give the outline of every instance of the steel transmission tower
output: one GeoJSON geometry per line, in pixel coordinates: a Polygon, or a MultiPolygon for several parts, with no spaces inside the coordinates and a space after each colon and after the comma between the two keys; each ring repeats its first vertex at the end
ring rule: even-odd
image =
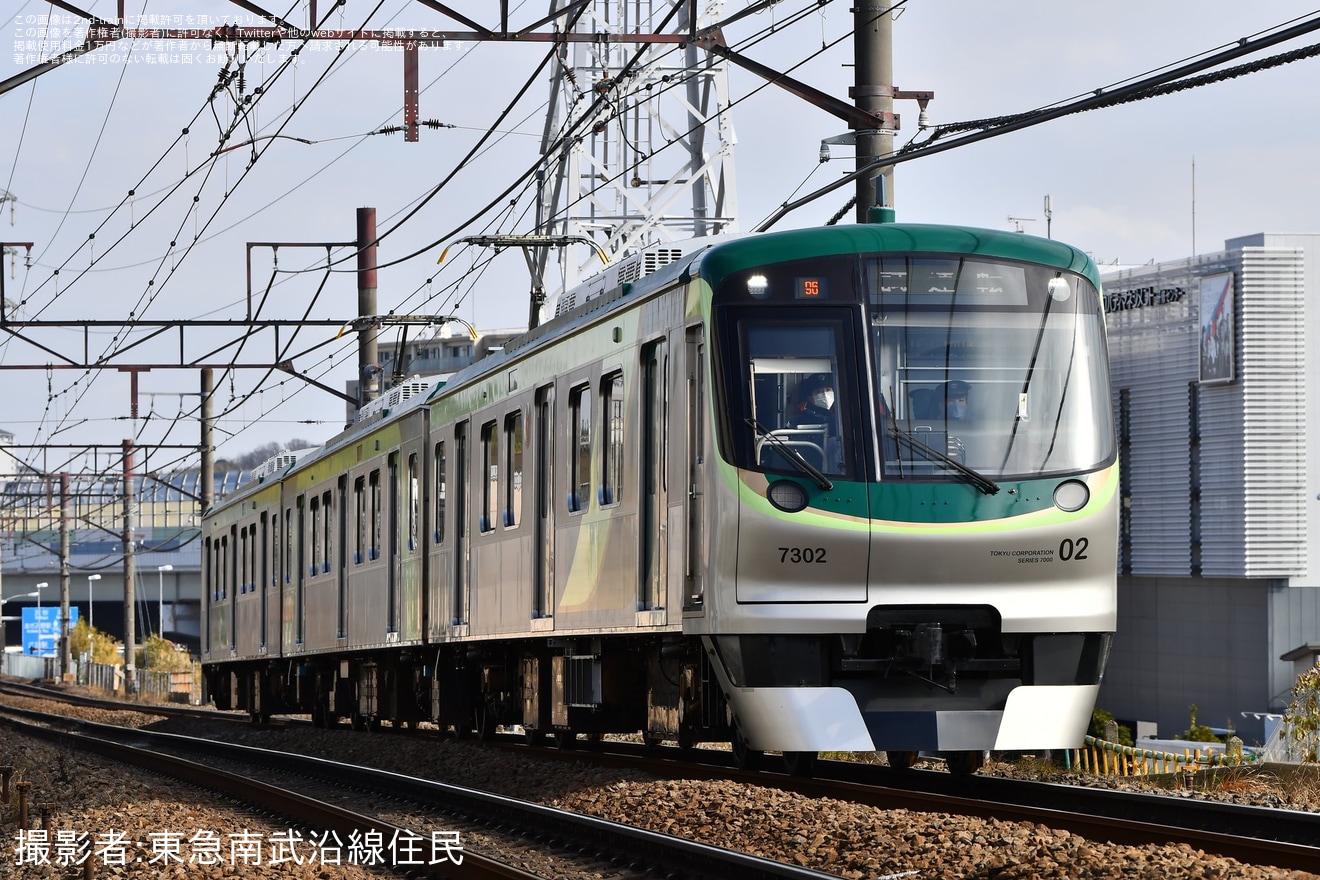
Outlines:
{"type": "MultiPolygon", "coordinates": [[[[661,42],[646,44],[615,42],[609,36],[623,33],[694,34],[715,21],[722,7],[722,0],[708,0],[695,23],[690,20],[691,0],[591,0],[573,25],[573,33],[599,35],[597,40],[564,44],[551,82],[550,107],[542,147],[544,166],[538,210],[538,233],[594,241],[612,259],[649,245],[736,230],[737,216],[732,154],[735,140],[729,112],[727,72],[723,60],[689,43],[661,42]]],[[[562,247],[557,281],[568,288],[601,265],[596,247],[562,247]]],[[[545,260],[552,249],[540,248],[536,256],[540,278],[545,278],[545,260]]],[[[551,0],[552,15],[571,0],[551,0]]]]}

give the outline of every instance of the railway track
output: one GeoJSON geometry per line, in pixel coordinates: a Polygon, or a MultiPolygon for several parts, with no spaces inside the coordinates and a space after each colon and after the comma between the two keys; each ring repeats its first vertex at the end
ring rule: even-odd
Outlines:
{"type": "Polygon", "coordinates": [[[383,841],[404,841],[415,858],[394,867],[410,875],[475,878],[533,878],[541,875],[465,850],[434,863],[437,842],[456,841],[448,830],[419,832],[417,824],[401,824],[388,816],[347,809],[334,803],[346,788],[357,792],[352,800],[386,800],[395,804],[389,813],[404,811],[418,822],[474,824],[497,829],[558,853],[558,858],[579,860],[582,875],[648,877],[660,865],[664,876],[694,880],[723,880],[731,876],[753,880],[832,880],[830,875],[680,838],[471,789],[313,757],[79,720],[32,710],[0,706],[0,721],[22,733],[171,776],[274,813],[310,831],[333,831],[341,841],[376,835],[383,841]]]}
{"type": "MultiPolygon", "coordinates": [[[[1251,864],[1310,870],[1320,863],[1320,814],[1222,803],[1188,797],[1175,797],[991,777],[958,778],[946,773],[918,770],[899,772],[880,766],[822,760],[817,762],[813,779],[783,773],[739,771],[730,766],[729,754],[715,750],[698,750],[679,759],[680,750],[607,742],[582,743],[574,750],[535,749],[538,757],[638,770],[663,778],[707,777],[773,787],[815,798],[825,797],[887,809],[898,808],[1037,823],[1079,834],[1089,839],[1120,844],[1182,844],[1251,864]]],[[[492,747],[526,755],[529,747],[513,736],[498,740],[492,747]]]]}

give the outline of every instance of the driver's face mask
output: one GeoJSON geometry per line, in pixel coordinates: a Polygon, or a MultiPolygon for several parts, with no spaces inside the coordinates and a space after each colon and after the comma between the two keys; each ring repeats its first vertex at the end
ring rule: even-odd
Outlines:
{"type": "Polygon", "coordinates": [[[811,399],[813,404],[819,408],[828,410],[832,408],[835,400],[835,395],[833,389],[822,388],[813,392],[811,399]]]}
{"type": "Polygon", "coordinates": [[[964,419],[966,414],[967,406],[965,399],[956,401],[950,401],[948,405],[948,417],[952,419],[964,419]]]}

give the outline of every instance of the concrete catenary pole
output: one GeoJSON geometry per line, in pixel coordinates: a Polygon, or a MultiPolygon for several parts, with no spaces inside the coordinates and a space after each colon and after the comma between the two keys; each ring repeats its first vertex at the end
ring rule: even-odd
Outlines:
{"type": "MultiPolygon", "coordinates": [[[[851,91],[855,106],[886,120],[891,119],[893,108],[893,56],[892,47],[893,21],[890,0],[864,0],[854,7],[855,36],[854,41],[855,65],[855,84],[851,91]]],[[[866,222],[869,209],[878,205],[876,178],[882,176],[886,205],[894,206],[893,167],[887,166],[877,172],[863,175],[856,180],[856,215],[858,222],[866,222]]],[[[893,135],[858,131],[856,137],[856,162],[858,168],[893,152],[893,135]]]]}
{"type": "Polygon", "coordinates": [[[136,599],[135,594],[135,555],[134,538],[136,498],[134,488],[135,479],[133,457],[133,440],[123,440],[123,537],[124,616],[125,694],[133,695],[137,693],[136,673],[134,656],[136,647],[135,636],[136,599]]]}
{"type": "Polygon", "coordinates": [[[214,399],[214,373],[212,368],[202,368],[200,372],[200,406],[201,432],[200,437],[201,467],[199,493],[200,506],[203,513],[212,506],[214,491],[214,456],[215,452],[214,431],[216,422],[214,399]]]}
{"type": "Polygon", "coordinates": [[[60,478],[60,590],[59,637],[60,675],[62,681],[67,681],[72,671],[71,655],[70,606],[70,474],[62,471],[60,478]]]}
{"type": "MultiPolygon", "coordinates": [[[[358,287],[358,313],[361,318],[377,316],[377,273],[376,208],[363,207],[357,209],[358,287]]],[[[359,385],[358,408],[379,396],[381,371],[379,366],[377,344],[378,325],[373,323],[363,325],[359,331],[358,345],[359,351],[359,385]]]]}

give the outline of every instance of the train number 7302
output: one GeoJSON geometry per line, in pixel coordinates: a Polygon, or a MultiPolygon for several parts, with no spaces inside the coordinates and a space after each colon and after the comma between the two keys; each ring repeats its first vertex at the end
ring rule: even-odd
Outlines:
{"type": "Polygon", "coordinates": [[[822,547],[813,548],[791,547],[779,547],[781,564],[827,564],[826,549],[822,547]]]}

